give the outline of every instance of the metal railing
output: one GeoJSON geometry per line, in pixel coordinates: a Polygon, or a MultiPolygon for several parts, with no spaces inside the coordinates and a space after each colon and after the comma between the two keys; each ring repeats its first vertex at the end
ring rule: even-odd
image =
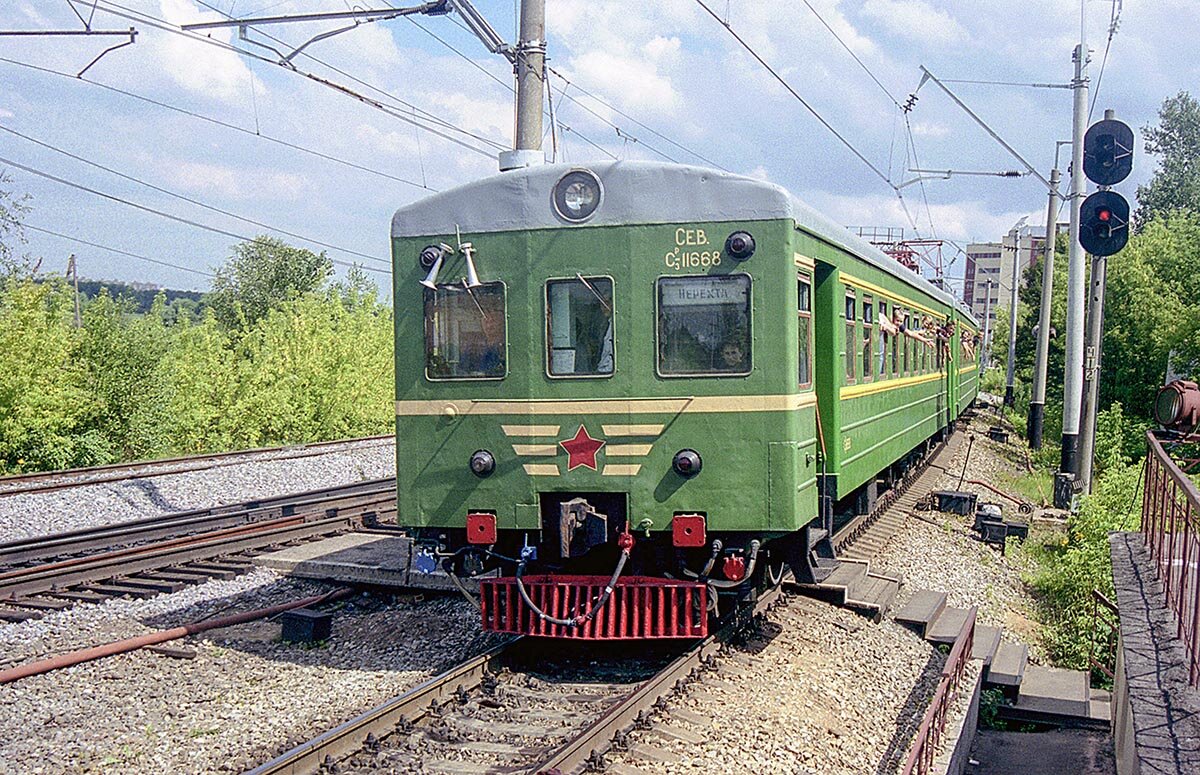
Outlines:
{"type": "Polygon", "coordinates": [[[939,683],[930,705],[923,718],[900,775],[925,775],[931,770],[946,725],[948,711],[955,698],[971,654],[976,624],[976,609],[971,607],[943,667],[939,683]]]}
{"type": "Polygon", "coordinates": [[[1116,649],[1118,645],[1119,617],[1117,605],[1101,592],[1093,588],[1092,595],[1092,632],[1089,653],[1089,667],[1099,671],[1110,680],[1115,680],[1116,649]]]}
{"type": "Polygon", "coordinates": [[[1151,432],[1147,432],[1147,453],[1143,493],[1141,531],[1164,589],[1168,607],[1172,610],[1177,624],[1177,636],[1182,640],[1189,664],[1189,682],[1193,686],[1200,684],[1200,564],[1200,490],[1169,455],[1158,438],[1151,432]]]}

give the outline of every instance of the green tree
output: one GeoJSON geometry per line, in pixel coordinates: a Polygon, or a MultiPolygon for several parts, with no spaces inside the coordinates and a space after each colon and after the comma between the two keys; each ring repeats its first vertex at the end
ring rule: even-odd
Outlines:
{"type": "Polygon", "coordinates": [[[29,195],[16,196],[9,187],[12,178],[0,170],[0,270],[10,274],[18,267],[17,246],[26,243],[22,225],[22,218],[29,210],[27,203],[29,195]]]}
{"type": "Polygon", "coordinates": [[[1156,216],[1164,216],[1180,210],[1200,211],[1200,103],[1187,92],[1180,92],[1176,96],[1166,99],[1159,110],[1159,125],[1142,127],[1145,152],[1159,157],[1159,166],[1150,182],[1137,190],[1138,208],[1135,215],[1135,222],[1140,229],[1156,216]]]}
{"type": "Polygon", "coordinates": [[[232,256],[217,270],[212,291],[206,298],[220,322],[234,330],[249,327],[267,315],[270,310],[285,302],[322,289],[333,271],[332,261],[323,253],[316,254],[308,250],[291,246],[276,238],[261,236],[234,246],[232,256]]]}

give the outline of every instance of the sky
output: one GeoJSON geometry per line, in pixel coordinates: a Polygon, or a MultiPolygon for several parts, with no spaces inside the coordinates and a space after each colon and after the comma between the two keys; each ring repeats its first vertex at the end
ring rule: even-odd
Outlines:
{"type": "MultiPolygon", "coordinates": [[[[340,275],[351,263],[363,264],[387,288],[390,216],[401,205],[498,171],[497,153],[511,146],[513,129],[512,72],[505,59],[487,51],[454,15],[371,22],[309,44],[283,68],[278,60],[314,36],[350,25],[342,20],[254,27],[242,41],[235,27],[184,34],[178,25],[225,19],[401,5],[400,0],[350,3],[342,0],[74,0],[74,9],[98,31],[137,30],[136,43],[110,52],[76,77],[100,52],[127,39],[116,36],[0,37],[0,170],[14,195],[29,195],[25,251],[48,272],[61,272],[74,253],[81,276],[203,291],[236,242],[263,233],[330,255],[340,275]]],[[[1155,124],[1162,100],[1200,84],[1200,17],[1192,0],[1062,0],[937,3],[925,0],[704,0],[719,22],[695,0],[546,0],[552,102],[558,123],[556,160],[579,164],[602,159],[669,159],[771,180],[844,225],[903,228],[905,238],[940,238],[948,276],[962,276],[966,243],[998,240],[1022,217],[1045,224],[1046,188],[1035,176],[919,175],[910,169],[994,172],[1026,169],[919,69],[926,67],[1041,175],[1048,177],[1058,141],[1071,139],[1071,91],[1027,84],[1068,84],[1073,76],[1072,52],[1083,33],[1089,46],[1095,121],[1110,107],[1139,134],[1133,175],[1116,188],[1130,199],[1156,166],[1141,150],[1140,128],[1155,124]],[[734,31],[787,82],[798,100],[729,33],[734,31]]],[[[84,29],[69,0],[0,0],[0,31],[84,29]]],[[[476,6],[506,42],[516,39],[516,0],[476,0],[476,6]]],[[[1070,150],[1062,149],[1059,165],[1065,177],[1070,150]]]]}

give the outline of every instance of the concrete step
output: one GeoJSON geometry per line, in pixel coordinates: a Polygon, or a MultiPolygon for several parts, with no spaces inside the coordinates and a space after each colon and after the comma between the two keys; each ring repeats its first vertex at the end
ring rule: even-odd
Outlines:
{"type": "Polygon", "coordinates": [[[918,590],[895,616],[897,622],[912,627],[924,638],[929,626],[938,616],[945,606],[947,596],[945,592],[941,592],[934,590],[918,590]]]}
{"type": "Polygon", "coordinates": [[[990,665],[1001,643],[1002,629],[977,623],[976,625],[971,657],[983,660],[984,666],[990,665]]]}
{"type": "Polygon", "coordinates": [[[1057,715],[1089,717],[1091,696],[1088,673],[1081,671],[1029,665],[1026,669],[1018,690],[1018,697],[1015,707],[1022,711],[1057,715]]]}
{"type": "Polygon", "coordinates": [[[897,579],[875,574],[870,574],[858,585],[848,591],[846,606],[867,612],[875,622],[879,622],[889,609],[898,592],[900,584],[897,579]]]}
{"type": "Polygon", "coordinates": [[[1090,689],[1089,711],[1088,714],[1090,718],[1111,723],[1112,699],[1111,692],[1101,689],[1090,689]]]}
{"type": "Polygon", "coordinates": [[[1002,640],[985,675],[985,682],[1000,686],[1016,687],[1020,686],[1026,669],[1028,657],[1028,647],[1023,644],[1016,644],[1002,640]]]}
{"type": "Polygon", "coordinates": [[[945,606],[938,616],[928,627],[924,636],[926,640],[936,643],[949,644],[955,643],[970,613],[969,609],[964,609],[945,606]]]}

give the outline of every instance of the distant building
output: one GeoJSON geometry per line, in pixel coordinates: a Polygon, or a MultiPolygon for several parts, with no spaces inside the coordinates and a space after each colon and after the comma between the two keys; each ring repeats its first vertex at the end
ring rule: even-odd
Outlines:
{"type": "Polygon", "coordinates": [[[967,246],[967,255],[962,298],[979,320],[983,322],[986,309],[994,325],[999,310],[1010,308],[1013,274],[1013,261],[1018,259],[1020,275],[1033,265],[1042,254],[1045,243],[1045,227],[1032,227],[1025,225],[1023,218],[997,243],[974,243],[967,246]]]}

